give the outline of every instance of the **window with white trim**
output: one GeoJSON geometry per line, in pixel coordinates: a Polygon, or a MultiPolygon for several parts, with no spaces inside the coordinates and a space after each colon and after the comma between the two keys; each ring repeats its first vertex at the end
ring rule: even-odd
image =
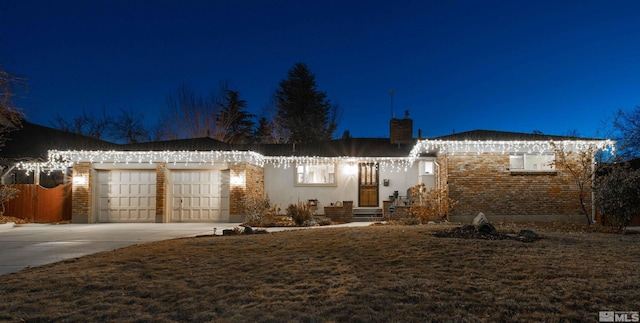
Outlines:
{"type": "Polygon", "coordinates": [[[428,175],[433,175],[434,173],[434,162],[432,161],[425,161],[423,165],[424,165],[423,172],[428,175]]]}
{"type": "Polygon", "coordinates": [[[518,154],[516,155],[510,155],[510,170],[515,171],[544,171],[555,170],[555,154],[518,154]]]}
{"type": "Polygon", "coordinates": [[[307,185],[319,185],[317,184],[331,185],[336,183],[335,175],[336,171],[336,165],[332,163],[330,164],[299,165],[296,166],[296,184],[307,185]]]}

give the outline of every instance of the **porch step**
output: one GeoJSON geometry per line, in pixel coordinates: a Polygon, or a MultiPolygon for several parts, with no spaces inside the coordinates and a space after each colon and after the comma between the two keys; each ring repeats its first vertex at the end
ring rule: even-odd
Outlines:
{"type": "Polygon", "coordinates": [[[361,222],[382,221],[383,219],[383,215],[382,208],[370,207],[359,207],[353,209],[353,222],[361,222]]]}

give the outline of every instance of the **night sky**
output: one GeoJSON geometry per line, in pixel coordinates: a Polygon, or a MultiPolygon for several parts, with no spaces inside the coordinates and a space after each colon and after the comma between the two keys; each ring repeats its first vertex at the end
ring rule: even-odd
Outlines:
{"type": "Polygon", "coordinates": [[[452,1],[243,1],[135,1],[56,1],[0,1],[0,60],[5,70],[28,77],[30,92],[18,101],[31,122],[49,126],[57,115],[71,119],[83,110],[117,114],[118,108],[143,112],[147,124],[154,124],[166,104],[166,95],[186,83],[204,95],[217,90],[221,81],[226,81],[247,101],[249,112],[260,115],[278,84],[297,61],[307,64],[316,77],[318,88],[343,109],[336,138],[348,129],[353,137],[387,137],[390,116],[403,117],[406,109],[414,121],[414,136],[419,128],[428,137],[478,129],[523,132],[539,131],[560,136],[574,130],[584,137],[601,137],[603,122],[619,109],[628,110],[640,105],[640,1],[519,1],[452,1]]]}

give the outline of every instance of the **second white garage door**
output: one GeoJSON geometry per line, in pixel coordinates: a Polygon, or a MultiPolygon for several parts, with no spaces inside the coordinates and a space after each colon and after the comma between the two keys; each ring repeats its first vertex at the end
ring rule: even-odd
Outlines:
{"type": "Polygon", "coordinates": [[[170,175],[171,181],[171,222],[217,222],[228,221],[229,211],[229,186],[228,171],[214,170],[173,170],[170,175]]]}

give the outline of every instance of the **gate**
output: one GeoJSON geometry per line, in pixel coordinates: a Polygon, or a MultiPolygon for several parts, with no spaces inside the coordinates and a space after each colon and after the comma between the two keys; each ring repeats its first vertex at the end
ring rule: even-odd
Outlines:
{"type": "Polygon", "coordinates": [[[39,223],[51,223],[71,220],[71,185],[66,185],[62,184],[52,188],[47,188],[34,184],[16,184],[13,186],[20,190],[18,197],[5,203],[5,216],[10,216],[24,219],[28,222],[39,223]]]}

